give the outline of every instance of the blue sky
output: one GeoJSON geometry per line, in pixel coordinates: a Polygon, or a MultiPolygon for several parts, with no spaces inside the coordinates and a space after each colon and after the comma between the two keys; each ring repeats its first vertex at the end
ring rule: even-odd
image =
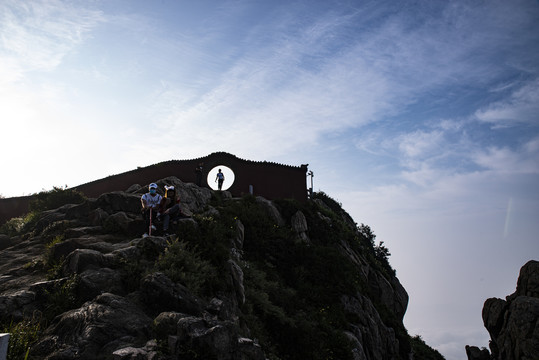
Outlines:
{"type": "Polygon", "coordinates": [[[368,224],[391,251],[391,262],[411,297],[405,323],[411,334],[420,334],[450,360],[464,358],[464,344],[487,346],[488,335],[480,320],[483,302],[489,297],[504,297],[514,291],[519,269],[527,260],[539,258],[539,5],[538,1],[219,1],[58,1],[0,0],[0,117],[2,124],[0,194],[7,198],[67,184],[71,186],[160,161],[204,156],[215,151],[227,151],[245,159],[274,161],[294,165],[308,163],[315,174],[314,187],[338,199],[358,223],[368,224]]]}

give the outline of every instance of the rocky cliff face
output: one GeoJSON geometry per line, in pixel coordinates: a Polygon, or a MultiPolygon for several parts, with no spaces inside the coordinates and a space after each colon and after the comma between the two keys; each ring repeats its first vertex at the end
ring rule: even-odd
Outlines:
{"type": "Polygon", "coordinates": [[[490,351],[471,346],[466,346],[466,352],[469,360],[533,360],[539,358],[539,261],[531,260],[521,268],[517,284],[517,288],[514,294],[507,296],[505,300],[494,298],[487,299],[482,310],[483,322],[491,337],[490,346],[490,351]]]}
{"type": "MultiPolygon", "coordinates": [[[[0,237],[0,329],[12,333],[11,353],[14,358],[30,349],[30,359],[217,359],[221,360],[268,359],[409,359],[412,352],[408,335],[402,323],[409,297],[385,260],[377,256],[372,243],[344,211],[333,206],[323,197],[305,204],[282,200],[273,202],[260,198],[233,198],[226,192],[216,194],[172,177],[158,181],[158,186],[175,185],[180,192],[183,212],[190,216],[177,221],[175,236],[140,237],[145,230],[140,213],[140,196],[146,189],[136,184],[124,192],[105,193],[98,198],[35,214],[31,221],[22,222],[0,237]]],[[[529,303],[515,300],[511,302],[517,311],[529,303]]],[[[521,285],[529,298],[530,285],[521,285]]]]}

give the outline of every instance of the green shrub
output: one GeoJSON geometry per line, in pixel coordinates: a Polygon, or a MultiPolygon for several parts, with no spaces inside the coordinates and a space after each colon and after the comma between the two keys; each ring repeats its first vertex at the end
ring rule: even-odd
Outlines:
{"type": "Polygon", "coordinates": [[[50,321],[55,317],[69,310],[76,308],[80,302],[77,295],[77,290],[80,280],[78,276],[74,275],[68,279],[57,284],[49,291],[45,291],[45,300],[44,315],[46,319],[50,321]]]}
{"type": "Polygon", "coordinates": [[[169,277],[172,281],[179,282],[186,286],[191,292],[197,295],[211,295],[217,282],[217,272],[215,268],[209,261],[202,259],[201,254],[194,249],[190,249],[187,242],[175,240],[171,242],[163,254],[160,255],[158,260],[155,265],[157,269],[169,277]]]}
{"type": "Polygon", "coordinates": [[[276,201],[277,206],[287,220],[300,209],[305,213],[309,227],[309,235],[313,241],[312,246],[295,241],[295,234],[289,226],[277,226],[264,207],[251,198],[247,197],[221,210],[222,217],[231,214],[238,218],[243,224],[245,228],[244,257],[245,261],[243,265],[246,302],[242,309],[243,319],[247,324],[253,336],[259,339],[269,358],[280,359],[350,359],[352,355],[350,343],[342,331],[346,329],[345,314],[339,300],[341,295],[357,289],[357,276],[350,261],[339,252],[334,244],[353,234],[335,214],[327,213],[334,218],[330,224],[320,220],[317,214],[319,207],[299,204],[286,200],[276,201]]]}
{"type": "Polygon", "coordinates": [[[39,212],[47,210],[55,209],[67,204],[79,204],[86,200],[86,197],[79,191],[67,188],[67,185],[63,188],[54,186],[52,190],[43,191],[34,195],[32,200],[29,205],[29,210],[32,212],[39,212]]]}
{"type": "Polygon", "coordinates": [[[43,263],[47,272],[47,278],[50,280],[54,279],[59,278],[61,274],[61,270],[63,262],[63,259],[55,259],[53,256],[53,252],[54,246],[64,240],[64,235],[58,235],[45,245],[45,250],[43,254],[43,263]]]}
{"type": "Polygon", "coordinates": [[[427,345],[423,340],[419,334],[415,336],[410,338],[410,341],[414,357],[414,359],[421,360],[445,360],[445,358],[436,350],[427,345]]]}
{"type": "Polygon", "coordinates": [[[20,322],[16,323],[11,322],[8,326],[3,327],[1,332],[8,333],[10,334],[8,349],[7,360],[16,360],[25,359],[32,344],[37,341],[42,329],[42,322],[40,317],[35,314],[33,318],[25,319],[20,322]]]}
{"type": "Polygon", "coordinates": [[[140,280],[147,274],[150,267],[147,263],[135,260],[125,260],[121,259],[121,265],[124,272],[124,281],[126,288],[128,292],[136,291],[140,285],[140,280]]]}
{"type": "Polygon", "coordinates": [[[17,217],[9,220],[5,223],[0,226],[0,234],[4,234],[10,236],[14,236],[18,234],[23,229],[25,222],[23,217],[17,217]]]}

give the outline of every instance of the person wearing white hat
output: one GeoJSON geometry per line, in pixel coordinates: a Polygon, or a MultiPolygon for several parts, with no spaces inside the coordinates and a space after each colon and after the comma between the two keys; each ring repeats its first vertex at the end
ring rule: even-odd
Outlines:
{"type": "Polygon", "coordinates": [[[143,236],[144,237],[148,236],[148,231],[150,234],[152,230],[156,230],[156,227],[152,223],[157,217],[162,206],[161,204],[163,199],[161,195],[157,193],[158,184],[152,183],[149,186],[149,192],[142,195],[141,199],[143,216],[148,230],[143,236]]]}

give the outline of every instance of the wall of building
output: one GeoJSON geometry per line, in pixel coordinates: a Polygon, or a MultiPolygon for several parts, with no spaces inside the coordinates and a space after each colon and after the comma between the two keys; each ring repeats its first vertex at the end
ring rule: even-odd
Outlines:
{"type": "MultiPolygon", "coordinates": [[[[229,167],[234,173],[235,179],[233,184],[227,191],[231,192],[233,196],[238,197],[249,193],[250,185],[253,190],[253,194],[262,196],[268,199],[290,198],[302,201],[307,201],[307,190],[306,181],[307,165],[293,166],[267,162],[260,162],[241,159],[231,154],[223,152],[217,152],[201,158],[186,160],[173,160],[133,170],[94,181],[74,187],[89,197],[97,197],[104,193],[114,191],[124,191],[134,184],[147,185],[160,179],[174,175],[184,182],[196,182],[195,168],[203,162],[202,186],[209,187],[206,180],[209,171],[216,166],[223,165],[229,167]]],[[[31,197],[25,197],[0,199],[0,224],[13,217],[19,216],[27,212],[31,197]]]]}

